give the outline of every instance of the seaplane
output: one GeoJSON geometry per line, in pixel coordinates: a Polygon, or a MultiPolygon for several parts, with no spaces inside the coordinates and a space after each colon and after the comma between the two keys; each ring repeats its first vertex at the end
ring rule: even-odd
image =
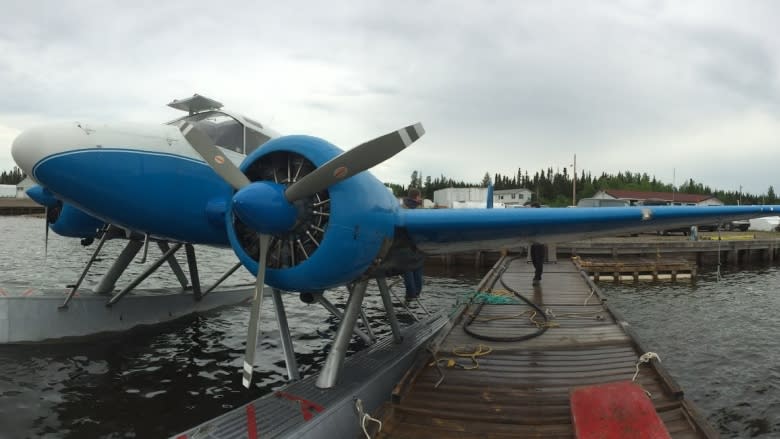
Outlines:
{"type": "MultiPolygon", "coordinates": [[[[188,114],[164,124],[93,123],[84,121],[46,125],[25,130],[13,141],[12,154],[19,167],[39,184],[28,195],[47,208],[47,230],[81,240],[86,246],[99,239],[94,255],[86,265],[87,270],[106,239],[127,239],[127,246],[104,276],[102,292],[112,292],[114,283],[142,246],[145,256],[150,241],[158,243],[163,253],[152,268],[156,269],[183,245],[186,249],[194,300],[200,300],[209,290],[200,291],[193,245],[231,247],[238,260],[232,271],[242,266],[256,276],[243,367],[243,385],[250,387],[265,284],[275,293],[298,293],[304,301],[324,301],[323,292],[345,285],[349,296],[333,344],[316,384],[325,389],[336,385],[349,343],[360,315],[368,281],[377,281],[394,338],[401,337],[386,279],[415,267],[421,256],[488,249],[519,248],[530,243],[552,243],[620,233],[659,230],[688,225],[776,215],[780,206],[644,207],[547,209],[402,209],[396,197],[368,170],[406,149],[426,133],[420,123],[409,125],[345,151],[323,139],[306,135],[281,135],[253,119],[222,108],[222,103],[197,94],[168,104],[188,114]]],[[[106,301],[112,307],[142,279],[138,279],[106,301]]],[[[66,308],[84,274],[63,303],[66,308]]],[[[295,356],[285,353],[289,372],[295,356]]]]}

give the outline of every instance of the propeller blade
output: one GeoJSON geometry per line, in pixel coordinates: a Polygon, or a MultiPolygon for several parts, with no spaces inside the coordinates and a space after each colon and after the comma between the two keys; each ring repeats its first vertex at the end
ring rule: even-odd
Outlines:
{"type": "Polygon", "coordinates": [[[364,143],[350,150],[343,153],[329,161],[287,188],[285,192],[285,198],[291,202],[295,201],[321,191],[345,179],[371,168],[393,156],[421,137],[425,132],[420,122],[382,136],[364,143]]]}
{"type": "Polygon", "coordinates": [[[48,220],[49,209],[47,205],[45,208],[45,215],[44,219],[45,227],[45,246],[44,250],[45,250],[44,254],[45,260],[47,257],[48,246],[49,226],[49,218],[48,220]]]}
{"type": "Polygon", "coordinates": [[[192,146],[214,170],[220,177],[237,190],[251,183],[249,179],[227,158],[204,132],[188,121],[181,125],[180,129],[185,138],[192,146]]]}
{"type": "Polygon", "coordinates": [[[249,388],[252,379],[255,351],[258,335],[258,322],[263,298],[265,273],[266,269],[266,257],[271,237],[271,235],[262,234],[258,234],[259,242],[259,249],[258,268],[255,287],[254,298],[251,307],[250,317],[243,368],[243,378],[242,382],[245,388],[249,388]]]}

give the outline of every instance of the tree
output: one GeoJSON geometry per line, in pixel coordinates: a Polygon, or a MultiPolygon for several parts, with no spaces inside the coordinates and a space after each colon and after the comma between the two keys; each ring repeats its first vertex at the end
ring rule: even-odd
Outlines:
{"type": "Polygon", "coordinates": [[[482,184],[481,185],[482,187],[486,187],[490,185],[491,181],[489,172],[486,172],[482,180],[482,184]]]}
{"type": "Polygon", "coordinates": [[[767,204],[775,204],[777,198],[774,189],[772,185],[770,185],[767,192],[767,204]]]}
{"type": "Polygon", "coordinates": [[[420,187],[417,185],[418,179],[418,171],[414,170],[411,175],[411,179],[409,187],[412,188],[420,187]]]}
{"type": "Polygon", "coordinates": [[[15,185],[22,181],[25,177],[24,173],[19,168],[15,166],[12,171],[3,171],[0,175],[0,184],[4,184],[15,185]]]}

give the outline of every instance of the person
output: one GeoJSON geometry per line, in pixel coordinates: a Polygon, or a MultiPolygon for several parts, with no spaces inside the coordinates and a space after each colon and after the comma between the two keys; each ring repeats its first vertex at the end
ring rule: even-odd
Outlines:
{"type": "MultiPolygon", "coordinates": [[[[403,278],[406,291],[405,296],[406,300],[409,301],[418,298],[421,292],[423,283],[423,266],[424,258],[420,257],[418,262],[416,262],[417,268],[403,273],[403,278]]],[[[403,199],[403,207],[407,209],[417,209],[422,203],[421,194],[419,189],[414,188],[410,188],[407,195],[409,195],[403,199]]]]}
{"type": "MultiPolygon", "coordinates": [[[[532,283],[535,286],[540,284],[543,270],[545,253],[545,247],[543,244],[535,243],[531,245],[530,252],[531,260],[535,269],[535,274],[532,283]]],[[[531,204],[531,208],[540,208],[540,205],[537,201],[531,204]]]]}

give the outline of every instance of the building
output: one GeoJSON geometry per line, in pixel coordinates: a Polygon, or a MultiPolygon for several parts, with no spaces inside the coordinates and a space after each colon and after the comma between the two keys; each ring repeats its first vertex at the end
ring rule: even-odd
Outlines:
{"type": "Polygon", "coordinates": [[[0,198],[15,198],[16,194],[16,186],[15,186],[11,184],[0,184],[0,198]]]}
{"type": "Polygon", "coordinates": [[[451,188],[435,190],[433,200],[435,208],[446,208],[461,207],[465,206],[470,207],[486,207],[487,203],[487,188],[451,188]]]}
{"type": "Polygon", "coordinates": [[[22,199],[29,198],[26,193],[27,190],[37,184],[28,176],[16,185],[16,198],[22,199]]]}
{"type": "MultiPolygon", "coordinates": [[[[487,205],[487,188],[446,188],[434,192],[434,206],[438,208],[485,208],[487,205]]],[[[531,201],[532,191],[524,188],[517,189],[497,190],[493,192],[493,206],[496,208],[504,208],[521,207],[525,204],[531,201]]]]}
{"type": "Polygon", "coordinates": [[[514,189],[495,190],[493,198],[494,200],[494,205],[498,203],[503,203],[507,208],[518,207],[522,206],[531,201],[531,198],[533,193],[531,190],[524,188],[520,188],[514,189]]]}
{"type": "Polygon", "coordinates": [[[598,191],[592,198],[601,199],[616,199],[629,201],[631,205],[640,204],[646,200],[663,201],[670,205],[683,206],[716,206],[725,205],[722,201],[711,195],[690,194],[675,192],[652,192],[640,191],[607,189],[598,191]]]}

